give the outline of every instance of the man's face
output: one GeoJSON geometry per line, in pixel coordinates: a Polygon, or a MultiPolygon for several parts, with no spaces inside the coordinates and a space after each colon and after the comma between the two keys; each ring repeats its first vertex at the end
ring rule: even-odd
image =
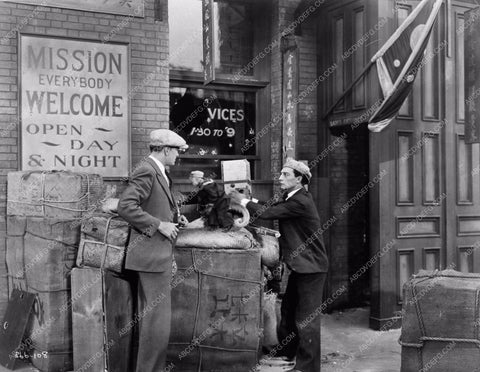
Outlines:
{"type": "Polygon", "coordinates": [[[198,186],[201,182],[202,178],[201,178],[197,176],[190,176],[189,178],[193,186],[198,186]]]}
{"type": "Polygon", "coordinates": [[[164,149],[165,153],[165,163],[164,165],[168,166],[172,166],[174,165],[179,154],[179,152],[178,148],[172,147],[167,147],[164,149]]]}
{"type": "Polygon", "coordinates": [[[301,183],[301,176],[295,177],[293,170],[293,169],[286,167],[284,167],[281,171],[281,176],[280,174],[279,180],[280,186],[282,190],[287,190],[292,189],[297,186],[302,184],[301,183]]]}

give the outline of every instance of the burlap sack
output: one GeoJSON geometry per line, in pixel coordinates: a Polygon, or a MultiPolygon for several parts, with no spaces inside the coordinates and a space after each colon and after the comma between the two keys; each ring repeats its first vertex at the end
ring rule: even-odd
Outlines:
{"type": "Polygon", "coordinates": [[[7,186],[7,215],[50,217],[48,218],[69,219],[80,218],[92,212],[100,206],[100,201],[103,195],[104,189],[103,181],[101,175],[63,171],[19,171],[8,173],[7,186]]]}
{"type": "Polygon", "coordinates": [[[220,229],[211,230],[201,229],[180,229],[175,246],[177,247],[196,248],[209,248],[216,249],[214,248],[233,249],[251,249],[259,245],[258,244],[251,233],[242,227],[241,230],[224,232],[220,229]]]}

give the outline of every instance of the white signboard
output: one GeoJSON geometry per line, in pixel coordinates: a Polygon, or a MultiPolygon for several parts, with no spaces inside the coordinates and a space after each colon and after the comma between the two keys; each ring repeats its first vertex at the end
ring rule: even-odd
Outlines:
{"type": "Polygon", "coordinates": [[[22,157],[22,170],[68,170],[80,172],[98,173],[105,177],[124,177],[128,175],[129,167],[129,103],[128,99],[129,75],[128,49],[127,45],[21,35],[21,104],[22,126],[21,135],[22,157]]]}

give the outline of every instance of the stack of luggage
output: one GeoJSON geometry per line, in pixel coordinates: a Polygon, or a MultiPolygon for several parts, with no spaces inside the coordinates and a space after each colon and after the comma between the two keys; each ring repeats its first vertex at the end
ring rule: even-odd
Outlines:
{"type": "Polygon", "coordinates": [[[78,267],[72,270],[72,301],[74,369],[89,372],[94,372],[106,370],[110,372],[123,372],[131,370],[132,357],[132,334],[136,325],[133,314],[134,310],[134,301],[132,287],[134,282],[123,272],[124,259],[129,237],[129,227],[127,223],[115,214],[101,213],[95,213],[83,222],[81,228],[81,238],[76,262],[78,267]]]}
{"type": "Polygon", "coordinates": [[[81,221],[96,209],[103,192],[103,182],[101,177],[96,175],[67,172],[12,172],[8,174],[7,199],[7,225],[6,256],[9,291],[10,296],[15,288],[35,294],[36,298],[22,346],[31,350],[26,354],[35,355],[44,355],[45,357],[30,359],[33,365],[43,371],[67,371],[73,368],[72,343],[71,298],[70,273],[75,263],[80,237],[81,221]]]}

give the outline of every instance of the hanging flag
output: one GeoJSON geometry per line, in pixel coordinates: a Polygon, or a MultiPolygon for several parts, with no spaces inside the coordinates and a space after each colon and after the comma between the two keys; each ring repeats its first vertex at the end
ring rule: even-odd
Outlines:
{"type": "Polygon", "coordinates": [[[374,132],[379,132],[393,120],[412,89],[415,78],[420,68],[429,61],[424,60],[424,54],[437,16],[443,0],[423,0],[406,19],[399,28],[372,59],[376,63],[378,75],[384,98],[382,103],[370,118],[368,128],[374,132]]]}
{"type": "Polygon", "coordinates": [[[369,63],[362,72],[328,111],[328,116],[336,106],[364,75],[375,65],[383,96],[381,102],[365,120],[369,122],[368,129],[374,132],[378,132],[385,128],[395,117],[412,89],[415,78],[419,70],[429,60],[424,60],[424,54],[436,19],[443,0],[422,0],[394,33],[371,59],[369,63]]]}

